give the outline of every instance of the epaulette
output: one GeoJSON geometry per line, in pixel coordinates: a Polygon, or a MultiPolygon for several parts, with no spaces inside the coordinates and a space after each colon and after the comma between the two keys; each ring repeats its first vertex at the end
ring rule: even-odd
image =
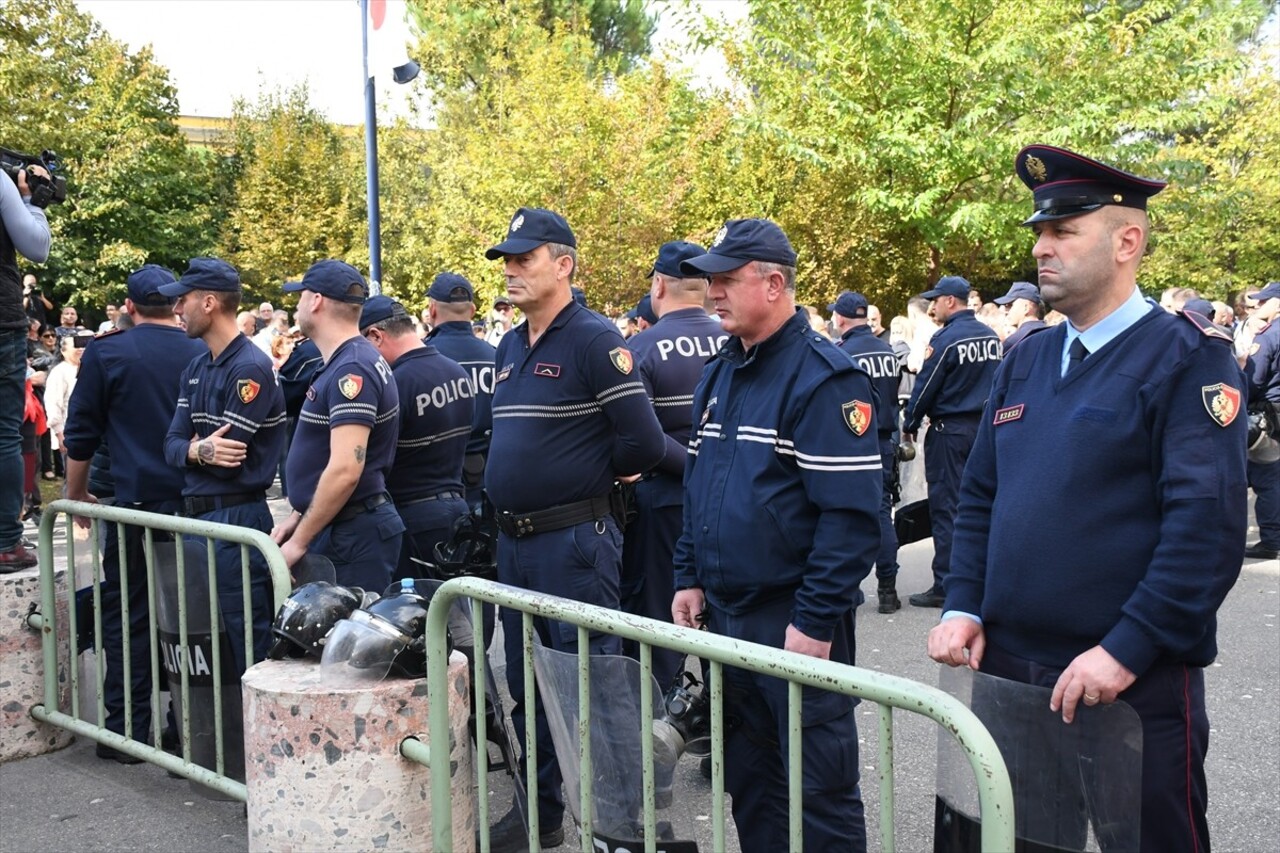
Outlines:
{"type": "Polygon", "coordinates": [[[818,353],[829,366],[836,372],[843,372],[850,369],[860,370],[851,357],[830,340],[816,333],[809,328],[805,328],[801,334],[813,350],[818,353]]]}
{"type": "Polygon", "coordinates": [[[1182,311],[1178,314],[1198,329],[1204,336],[1223,340],[1229,343],[1233,342],[1233,338],[1230,332],[1194,311],[1182,311]]]}
{"type": "Polygon", "coordinates": [[[114,328],[108,331],[99,333],[94,336],[95,340],[103,339],[121,334],[129,330],[125,329],[114,328]]]}

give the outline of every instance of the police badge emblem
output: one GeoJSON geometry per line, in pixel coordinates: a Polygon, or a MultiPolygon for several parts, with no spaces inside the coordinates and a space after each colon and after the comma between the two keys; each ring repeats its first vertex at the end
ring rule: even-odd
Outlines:
{"type": "Polygon", "coordinates": [[[253,401],[257,396],[261,387],[259,383],[251,379],[242,379],[237,381],[237,394],[242,403],[247,404],[253,401]]]}
{"type": "Polygon", "coordinates": [[[862,436],[870,426],[872,409],[869,403],[854,399],[841,405],[841,410],[843,419],[846,425],[856,436],[862,436]]]}
{"type": "Polygon", "coordinates": [[[721,227],[714,237],[711,246],[719,246],[727,236],[728,230],[726,225],[721,227]]]}
{"type": "Polygon", "coordinates": [[[523,215],[519,215],[511,222],[510,229],[510,233],[515,233],[521,228],[524,223],[524,219],[523,215]]]}
{"type": "Polygon", "coordinates": [[[609,358],[617,370],[625,375],[631,373],[633,366],[633,358],[631,353],[624,347],[617,347],[609,352],[609,358]]]}
{"type": "Polygon", "coordinates": [[[342,395],[348,399],[353,399],[359,395],[363,385],[363,377],[355,374],[348,374],[338,379],[338,389],[342,395]]]}
{"type": "Polygon", "coordinates": [[[1225,428],[1233,422],[1239,413],[1240,408],[1241,392],[1231,386],[1224,383],[1219,383],[1214,385],[1202,387],[1202,401],[1206,410],[1214,421],[1220,426],[1225,428]]]}
{"type": "Polygon", "coordinates": [[[1024,165],[1029,175],[1037,182],[1044,182],[1047,176],[1047,170],[1043,161],[1033,155],[1028,155],[1024,161],[1024,165]]]}

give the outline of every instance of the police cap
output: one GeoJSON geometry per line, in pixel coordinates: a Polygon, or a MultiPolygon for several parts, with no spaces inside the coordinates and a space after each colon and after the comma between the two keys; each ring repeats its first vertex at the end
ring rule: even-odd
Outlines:
{"type": "Polygon", "coordinates": [[[1187,301],[1183,307],[1183,311],[1193,311],[1212,321],[1216,312],[1211,302],[1202,298],[1196,298],[1187,301]]]}
{"type": "Polygon", "coordinates": [[[582,288],[575,286],[571,286],[571,294],[573,301],[585,308],[589,307],[587,301],[586,294],[582,288]]]}
{"type": "Polygon", "coordinates": [[[363,305],[359,322],[359,328],[362,332],[371,326],[388,319],[395,318],[408,318],[409,314],[401,303],[385,295],[376,295],[365,301],[363,305]]]}
{"type": "Polygon", "coordinates": [[[1280,298],[1280,281],[1271,281],[1261,290],[1255,293],[1248,294],[1248,298],[1261,302],[1274,298],[1280,298]]]}
{"type": "Polygon", "coordinates": [[[286,282],[282,288],[284,292],[289,293],[308,290],[338,301],[356,304],[364,303],[368,288],[364,279],[355,268],[339,260],[329,259],[313,263],[299,282],[286,282]],[[354,294],[350,293],[351,288],[358,285],[361,291],[354,294]]]}
{"type": "Polygon", "coordinates": [[[171,297],[178,297],[195,290],[219,292],[240,292],[241,284],[238,273],[230,264],[217,258],[197,257],[190,260],[187,269],[178,281],[157,288],[161,294],[171,297]]]}
{"type": "Polygon", "coordinates": [[[1028,300],[1040,305],[1042,301],[1038,287],[1034,284],[1024,281],[1019,281],[1013,283],[1006,294],[993,300],[997,305],[1007,305],[1020,298],[1028,300]]]}
{"type": "Polygon", "coordinates": [[[652,305],[651,296],[646,293],[639,301],[633,310],[630,314],[633,318],[643,319],[651,325],[657,323],[659,318],[653,310],[652,305]]]}
{"type": "Polygon", "coordinates": [[[869,303],[862,294],[844,290],[837,298],[835,302],[828,305],[828,310],[850,319],[867,318],[869,303]]]}
{"type": "Polygon", "coordinates": [[[132,273],[127,280],[127,296],[134,304],[156,306],[173,304],[174,300],[160,292],[161,287],[172,283],[177,279],[172,271],[162,266],[151,264],[147,264],[132,273]]]}
{"type": "Polygon", "coordinates": [[[681,274],[707,276],[737,269],[752,261],[761,261],[795,267],[797,258],[796,253],[782,229],[771,221],[763,219],[741,219],[727,221],[717,233],[707,254],[680,262],[681,274]]]}
{"type": "Polygon", "coordinates": [[[458,303],[475,302],[475,292],[470,282],[462,275],[451,272],[441,272],[435,277],[428,291],[428,297],[433,300],[444,303],[458,303]]]}
{"type": "Polygon", "coordinates": [[[522,208],[518,209],[510,222],[506,240],[485,251],[486,259],[495,260],[504,256],[525,254],[546,243],[555,243],[577,248],[576,239],[566,220],[560,214],[541,208],[522,208]]]}
{"type": "Polygon", "coordinates": [[[684,241],[672,241],[662,245],[652,266],[646,276],[650,277],[656,273],[675,278],[682,278],[686,274],[681,271],[681,262],[707,254],[706,250],[700,245],[684,241]]]}
{"type": "Polygon", "coordinates": [[[921,297],[927,300],[932,300],[944,296],[952,296],[962,299],[966,299],[971,289],[968,281],[961,276],[943,276],[937,283],[934,288],[921,294],[921,297]]]}
{"type": "Polygon", "coordinates": [[[1160,192],[1167,185],[1165,181],[1143,178],[1064,149],[1043,145],[1031,145],[1022,149],[1016,156],[1015,167],[1019,178],[1033,191],[1034,214],[1021,224],[1026,225],[1086,214],[1107,205],[1116,205],[1145,210],[1148,198],[1160,192]]]}

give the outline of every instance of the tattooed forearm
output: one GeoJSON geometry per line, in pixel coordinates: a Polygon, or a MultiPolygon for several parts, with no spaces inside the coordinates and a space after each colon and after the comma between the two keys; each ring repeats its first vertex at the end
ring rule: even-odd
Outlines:
{"type": "Polygon", "coordinates": [[[365,461],[366,453],[366,448],[363,446],[356,446],[354,449],[355,458],[357,462],[362,463],[365,461]]]}

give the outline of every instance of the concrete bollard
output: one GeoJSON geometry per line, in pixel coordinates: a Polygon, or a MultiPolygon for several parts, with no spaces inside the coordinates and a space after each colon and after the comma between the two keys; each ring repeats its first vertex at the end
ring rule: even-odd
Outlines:
{"type": "MultiPolygon", "coordinates": [[[[427,681],[392,678],[362,689],[338,688],[321,683],[319,664],[312,661],[266,661],[253,666],[243,677],[248,832],[250,850],[289,853],[330,851],[427,850],[432,848],[430,769],[399,756],[399,744],[410,735],[429,742],[427,681]]],[[[469,673],[465,658],[456,650],[450,658],[449,679],[450,754],[453,851],[473,851],[476,826],[474,785],[469,732],[469,673]]]]}
{"type": "MultiPolygon", "coordinates": [[[[44,702],[44,669],[40,634],[25,624],[31,605],[40,603],[40,580],[38,568],[0,575],[0,763],[48,753],[66,747],[73,739],[70,731],[38,722],[29,715],[30,707],[44,702]]],[[[69,654],[66,572],[58,569],[55,573],[56,619],[58,638],[58,708],[52,710],[68,710],[70,705],[69,654]]],[[[46,614],[46,619],[55,620],[55,614],[46,614]]]]}

